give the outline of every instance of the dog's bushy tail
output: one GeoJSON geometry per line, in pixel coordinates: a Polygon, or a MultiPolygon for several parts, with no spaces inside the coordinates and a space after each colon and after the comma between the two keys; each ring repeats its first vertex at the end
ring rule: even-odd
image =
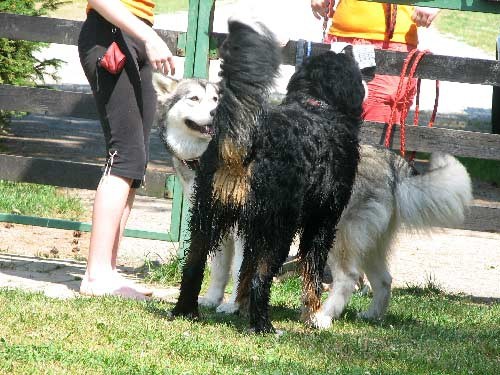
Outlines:
{"type": "Polygon", "coordinates": [[[440,227],[457,226],[463,222],[467,206],[472,200],[471,180],[465,168],[457,159],[450,155],[441,153],[433,153],[431,157],[430,168],[425,174],[405,177],[401,179],[396,188],[396,208],[399,221],[406,228],[419,231],[429,229],[433,226],[440,227]]]}
{"type": "Polygon", "coordinates": [[[275,35],[263,24],[250,19],[231,17],[228,22],[229,33],[220,50],[220,56],[223,61],[221,67],[222,84],[231,89],[236,96],[244,98],[249,96],[258,99],[263,95],[267,97],[270,90],[274,85],[274,80],[278,76],[281,59],[281,49],[275,35]]]}
{"type": "Polygon", "coordinates": [[[237,18],[231,18],[228,23],[229,33],[219,50],[222,61],[220,75],[222,79],[220,83],[220,97],[218,107],[214,119],[216,131],[225,136],[229,136],[235,143],[245,147],[249,146],[256,126],[259,122],[259,116],[263,113],[268,101],[270,92],[274,85],[274,80],[278,76],[281,59],[281,49],[274,34],[261,23],[245,21],[237,18]]]}

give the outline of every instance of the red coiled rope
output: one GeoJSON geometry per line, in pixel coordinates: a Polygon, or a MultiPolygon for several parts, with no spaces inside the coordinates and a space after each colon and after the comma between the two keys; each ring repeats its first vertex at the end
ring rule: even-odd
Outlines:
{"type": "MultiPolygon", "coordinates": [[[[400,153],[404,158],[406,150],[406,121],[412,98],[412,92],[411,83],[420,60],[427,54],[431,52],[427,50],[421,51],[414,49],[408,53],[403,65],[397,90],[394,102],[391,109],[391,113],[385,136],[384,144],[386,148],[389,148],[393,130],[398,104],[402,102],[402,108],[400,118],[400,153]],[[406,77],[409,65],[411,69],[406,77]],[[405,78],[407,78],[406,83],[405,78]]],[[[437,112],[439,93],[439,81],[436,80],[436,96],[433,111],[428,126],[432,127],[434,123],[437,112]]],[[[414,126],[418,125],[419,104],[420,86],[421,79],[419,77],[417,81],[416,105],[414,121],[414,126]]]]}

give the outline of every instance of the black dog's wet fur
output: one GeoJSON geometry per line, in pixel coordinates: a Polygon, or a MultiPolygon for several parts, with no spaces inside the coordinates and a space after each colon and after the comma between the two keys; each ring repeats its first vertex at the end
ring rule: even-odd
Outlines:
{"type": "Polygon", "coordinates": [[[268,93],[279,70],[281,51],[273,35],[264,28],[264,36],[247,25],[234,21],[229,23],[229,35],[219,50],[223,61],[221,75],[221,95],[214,119],[216,134],[202,158],[195,183],[195,195],[192,207],[190,248],[185,261],[179,298],[172,314],[192,317],[198,317],[198,298],[208,254],[216,250],[222,238],[236,224],[245,242],[244,260],[240,273],[240,291],[249,290],[249,296],[241,292],[237,297],[241,305],[248,304],[251,328],[258,332],[274,332],[269,315],[270,288],[272,280],[285,260],[295,233],[300,233],[299,255],[303,263],[303,302],[308,316],[319,308],[322,275],[327,255],[335,236],[335,227],[350,196],[359,156],[358,137],[364,93],[360,71],[351,55],[328,52],[310,59],[291,77],[286,98],[280,106],[268,106],[268,93]],[[214,183],[214,176],[228,164],[233,165],[236,161],[227,159],[222,149],[228,142],[241,151],[237,160],[247,173],[249,189],[244,200],[219,198],[214,183]]]}

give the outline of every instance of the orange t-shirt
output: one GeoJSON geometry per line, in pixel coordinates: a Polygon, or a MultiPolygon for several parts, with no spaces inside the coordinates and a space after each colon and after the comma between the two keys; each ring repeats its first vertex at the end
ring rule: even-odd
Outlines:
{"type": "MultiPolygon", "coordinates": [[[[141,18],[146,20],[152,24],[154,23],[154,15],[153,10],[155,6],[154,1],[150,0],[119,0],[135,15],[141,18]]],[[[92,8],[87,4],[87,12],[92,8]]]]}
{"type": "MultiPolygon", "coordinates": [[[[328,33],[337,36],[368,39],[375,40],[384,40],[386,27],[385,20],[384,5],[380,3],[374,3],[356,0],[339,0],[337,7],[332,20],[332,24],[328,33]]],[[[418,43],[417,26],[410,18],[415,7],[398,5],[394,34],[390,41],[395,42],[409,44],[416,47],[418,43]]]]}

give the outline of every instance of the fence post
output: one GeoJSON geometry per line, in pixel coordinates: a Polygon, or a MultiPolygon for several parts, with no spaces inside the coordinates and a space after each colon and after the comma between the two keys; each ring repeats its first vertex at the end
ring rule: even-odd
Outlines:
{"type": "MultiPolygon", "coordinates": [[[[184,78],[208,78],[209,59],[208,61],[210,43],[209,42],[212,29],[214,6],[214,0],[189,0],[188,27],[186,41],[186,57],[184,67],[184,78]]],[[[190,220],[189,207],[188,202],[183,200],[181,216],[180,239],[178,253],[178,257],[182,259],[186,251],[189,247],[190,234],[188,224],[190,220]]]]}

